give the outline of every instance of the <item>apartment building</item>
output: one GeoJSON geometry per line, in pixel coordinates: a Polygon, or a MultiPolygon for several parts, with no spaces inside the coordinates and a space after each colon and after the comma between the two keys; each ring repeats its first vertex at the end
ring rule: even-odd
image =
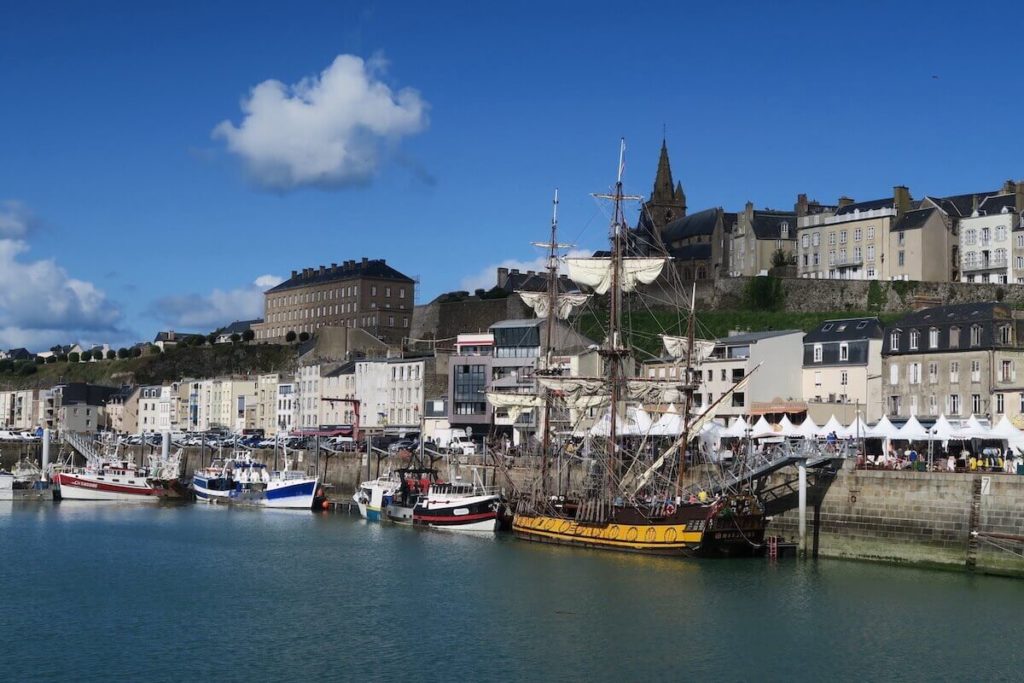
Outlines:
{"type": "Polygon", "coordinates": [[[388,265],[384,259],[364,259],[293,271],[289,279],[266,292],[264,322],[252,325],[258,341],[283,341],[289,332],[314,334],[321,327],[345,327],[362,329],[387,342],[396,343],[408,334],[414,306],[415,281],[388,265]]]}
{"type": "Polygon", "coordinates": [[[854,404],[854,412],[860,410],[863,419],[874,422],[884,414],[881,392],[882,376],[882,348],[883,326],[876,317],[828,320],[803,336],[802,395],[808,405],[808,415],[820,425],[833,414],[846,416],[849,412],[848,405],[854,404]]]}
{"type": "Polygon", "coordinates": [[[1009,180],[1002,189],[1014,191],[997,195],[991,195],[980,200],[975,195],[971,214],[960,221],[960,281],[980,283],[1024,283],[1024,233],[1021,222],[1021,215],[1024,211],[1024,183],[1013,183],[1009,180]]]}
{"type": "Polygon", "coordinates": [[[322,391],[319,420],[320,425],[329,425],[343,428],[351,427],[354,435],[357,425],[357,406],[355,402],[359,398],[356,391],[356,362],[348,362],[321,375],[322,391]]]}
{"type": "Polygon", "coordinates": [[[905,316],[884,328],[883,377],[886,414],[893,417],[919,416],[931,419],[943,414],[949,417],[962,418],[974,414],[995,419],[1004,414],[1014,417],[1024,411],[1024,348],[1020,337],[1024,312],[1014,310],[1006,304],[981,302],[928,308],[905,316]]]}
{"type": "Polygon", "coordinates": [[[293,429],[294,423],[296,405],[295,390],[296,385],[295,382],[280,382],[277,387],[276,420],[276,427],[275,434],[280,433],[288,433],[293,429]]]}

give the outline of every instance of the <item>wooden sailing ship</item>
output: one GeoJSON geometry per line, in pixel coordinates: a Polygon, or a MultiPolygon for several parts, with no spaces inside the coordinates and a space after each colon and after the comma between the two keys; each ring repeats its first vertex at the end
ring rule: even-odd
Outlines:
{"type": "Polygon", "coordinates": [[[636,296],[639,285],[654,282],[668,263],[667,255],[627,255],[628,228],[624,219],[623,202],[630,198],[622,193],[624,143],[621,147],[615,191],[595,196],[613,202],[609,255],[589,258],[560,258],[560,251],[568,247],[557,242],[557,193],[549,243],[541,243],[548,255],[548,287],[545,293],[523,293],[524,301],[547,320],[546,346],[536,372],[538,392],[530,396],[487,393],[493,406],[515,411],[543,410],[539,431],[541,455],[532,489],[520,492],[512,521],[513,534],[524,540],[638,553],[681,556],[752,554],[763,548],[765,517],[757,498],[748,492],[733,490],[711,493],[686,489],[683,476],[688,442],[711,420],[718,405],[748,381],[746,377],[698,416],[691,416],[694,390],[699,384],[698,365],[714,346],[695,337],[692,295],[685,336],[664,336],[665,349],[687,363],[685,373],[676,381],[668,382],[637,377],[633,350],[622,330],[624,296],[636,296]],[[600,350],[602,372],[597,377],[566,377],[552,364],[552,336],[557,318],[567,319],[574,308],[586,304],[589,295],[559,292],[558,270],[564,259],[571,279],[589,289],[595,297],[607,296],[608,332],[600,350]],[[590,456],[583,461],[588,469],[586,481],[572,490],[562,490],[561,477],[554,492],[549,469],[554,456],[563,457],[567,439],[553,438],[552,417],[554,411],[575,416],[602,414],[601,419],[584,431],[590,456]],[[647,402],[662,402],[671,394],[683,402],[682,427],[678,433],[657,436],[625,421],[622,416],[647,402]]]}

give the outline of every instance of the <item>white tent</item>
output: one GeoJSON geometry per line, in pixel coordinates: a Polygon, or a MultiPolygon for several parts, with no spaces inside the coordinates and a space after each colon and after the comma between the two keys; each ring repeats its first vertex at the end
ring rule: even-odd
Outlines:
{"type": "Polygon", "coordinates": [[[834,414],[833,414],[825,424],[818,429],[818,436],[825,437],[834,432],[835,432],[838,437],[844,429],[842,424],[837,419],[834,414]]]}
{"type": "MultiPolygon", "coordinates": [[[[653,426],[650,416],[641,408],[629,407],[627,411],[627,418],[623,419],[621,415],[616,416],[615,426],[617,435],[625,436],[636,435],[647,435],[653,426]]],[[[611,410],[610,406],[588,432],[592,436],[609,437],[611,430],[611,410]]]]}
{"type": "Polygon", "coordinates": [[[866,436],[868,429],[867,425],[859,415],[850,425],[844,428],[836,434],[841,438],[857,438],[866,436]]]}
{"type": "Polygon", "coordinates": [[[931,438],[946,443],[953,437],[954,429],[944,415],[940,415],[931,429],[929,430],[931,434],[931,438]]]}
{"type": "Polygon", "coordinates": [[[744,418],[741,416],[735,419],[732,424],[721,432],[721,436],[724,438],[743,438],[747,436],[748,424],[744,418]]]}
{"type": "Polygon", "coordinates": [[[815,439],[818,436],[819,428],[808,415],[803,422],[799,425],[798,429],[799,435],[805,438],[815,439]]]}
{"type": "MultiPolygon", "coordinates": [[[[677,436],[681,434],[683,427],[683,421],[674,404],[670,404],[668,408],[650,430],[650,435],[655,436],[677,436]]],[[[704,426],[707,427],[709,423],[704,426]]]]}
{"type": "Polygon", "coordinates": [[[996,425],[990,431],[990,435],[994,438],[1005,439],[1012,442],[1024,438],[1024,433],[1014,427],[1006,415],[1003,415],[996,425]]]}
{"type": "Polygon", "coordinates": [[[912,441],[917,441],[928,440],[930,436],[929,432],[922,426],[915,416],[911,416],[905,424],[898,430],[897,439],[912,441]]]}
{"type": "Polygon", "coordinates": [[[787,415],[784,415],[778,424],[779,430],[779,434],[784,437],[793,438],[802,436],[799,427],[795,426],[789,419],[787,415]]]}
{"type": "Polygon", "coordinates": [[[960,429],[954,430],[952,438],[965,440],[990,438],[991,434],[991,430],[981,424],[973,414],[972,414],[966,422],[960,429]]]}
{"type": "Polygon", "coordinates": [[[758,418],[753,427],[750,428],[750,439],[761,439],[772,436],[778,436],[779,434],[768,422],[763,415],[758,418]]]}
{"type": "Polygon", "coordinates": [[[874,425],[868,429],[867,437],[876,438],[889,439],[898,438],[899,431],[885,415],[874,425]]]}

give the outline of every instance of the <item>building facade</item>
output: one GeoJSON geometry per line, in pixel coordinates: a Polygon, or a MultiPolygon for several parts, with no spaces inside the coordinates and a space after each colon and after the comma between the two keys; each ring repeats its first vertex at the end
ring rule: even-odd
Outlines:
{"type": "Polygon", "coordinates": [[[885,414],[881,391],[882,379],[882,347],[883,327],[877,317],[827,320],[803,337],[802,395],[808,406],[808,415],[820,425],[834,414],[847,414],[845,407],[852,403],[866,421],[873,422],[885,414]]]}
{"type": "Polygon", "coordinates": [[[973,209],[970,215],[961,219],[959,235],[960,253],[960,281],[980,283],[1012,283],[1024,282],[1024,232],[1021,225],[1021,214],[1024,210],[1024,184],[1007,183],[1013,185],[1014,192],[986,197],[980,202],[975,200],[973,209]]]}
{"type": "Polygon", "coordinates": [[[258,341],[284,341],[289,332],[314,334],[321,327],[346,327],[363,329],[382,339],[395,344],[408,334],[414,307],[415,281],[389,266],[384,259],[365,259],[293,271],[289,279],[266,292],[264,322],[252,325],[258,341]]]}

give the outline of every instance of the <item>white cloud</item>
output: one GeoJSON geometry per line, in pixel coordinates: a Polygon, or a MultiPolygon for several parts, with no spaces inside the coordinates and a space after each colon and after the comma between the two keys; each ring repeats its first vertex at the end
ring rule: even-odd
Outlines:
{"type": "Polygon", "coordinates": [[[266,274],[258,277],[248,286],[227,290],[216,289],[205,295],[196,293],[170,296],[159,299],[150,308],[150,314],[157,318],[162,324],[181,331],[198,332],[208,332],[234,321],[261,318],[264,311],[263,291],[283,282],[282,278],[274,275],[266,274]]]}
{"type": "Polygon", "coordinates": [[[308,77],[290,86],[275,80],[267,80],[255,86],[241,104],[244,117],[238,126],[226,120],[215,126],[212,135],[225,141],[228,149],[242,159],[252,178],[260,185],[273,190],[288,190],[303,186],[327,188],[363,183],[370,180],[379,166],[382,145],[419,132],[427,126],[427,104],[414,89],[404,88],[396,92],[379,79],[386,65],[379,58],[367,61],[352,55],[340,55],[318,76],[308,77]]]}
{"type": "MultiPolygon", "coordinates": [[[[542,256],[535,259],[527,261],[508,259],[500,263],[487,266],[476,273],[465,277],[460,282],[460,289],[472,292],[481,288],[487,290],[497,285],[497,269],[501,267],[512,269],[517,269],[521,272],[533,271],[538,272],[546,272],[547,266],[547,257],[542,256]]],[[[592,255],[594,251],[575,249],[569,252],[567,256],[576,257],[586,257],[592,255]]],[[[564,263],[560,271],[563,275],[565,271],[564,263]]]]}
{"type": "Polygon", "coordinates": [[[32,222],[31,214],[22,203],[7,201],[0,203],[0,348],[24,346],[36,351],[45,349],[55,344],[90,339],[116,341],[124,338],[125,333],[119,327],[123,319],[122,311],[107,298],[105,293],[90,282],[73,278],[53,260],[27,260],[23,257],[30,247],[22,237],[28,233],[32,222]]]}

